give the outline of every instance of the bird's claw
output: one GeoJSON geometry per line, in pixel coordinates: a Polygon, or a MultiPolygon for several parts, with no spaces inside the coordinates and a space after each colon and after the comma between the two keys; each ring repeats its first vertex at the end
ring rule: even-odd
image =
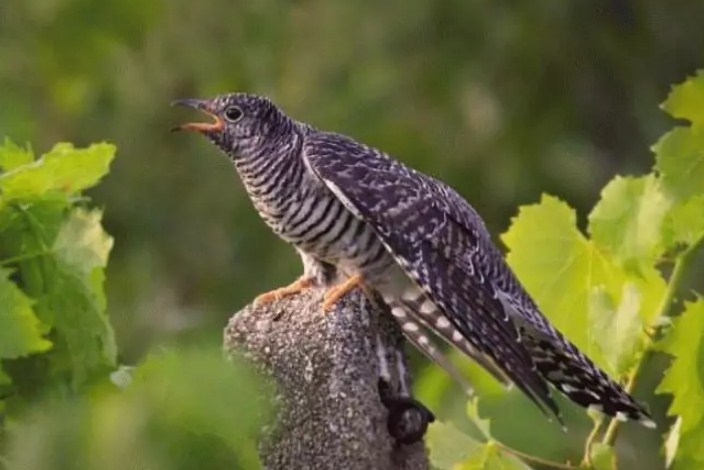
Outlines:
{"type": "Polygon", "coordinates": [[[287,286],[275,289],[257,296],[254,301],[254,306],[261,306],[284,298],[298,293],[312,286],[315,281],[313,278],[303,276],[287,286]]]}

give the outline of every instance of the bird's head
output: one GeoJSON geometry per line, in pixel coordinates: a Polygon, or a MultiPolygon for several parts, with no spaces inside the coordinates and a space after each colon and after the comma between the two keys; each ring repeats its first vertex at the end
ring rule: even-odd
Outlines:
{"type": "Polygon", "coordinates": [[[244,93],[224,94],[211,99],[181,99],[173,102],[174,105],[186,106],[197,109],[213,118],[212,122],[190,122],[174,128],[173,130],[195,131],[204,135],[233,159],[262,153],[269,147],[281,142],[289,135],[294,123],[287,117],[267,98],[244,93]]]}

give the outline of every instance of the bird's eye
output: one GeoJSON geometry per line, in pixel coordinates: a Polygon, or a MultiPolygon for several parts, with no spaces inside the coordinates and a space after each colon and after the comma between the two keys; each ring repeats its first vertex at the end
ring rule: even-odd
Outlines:
{"type": "Polygon", "coordinates": [[[233,123],[238,121],[243,116],[243,112],[242,111],[239,107],[235,106],[230,106],[225,110],[224,115],[227,120],[233,123]]]}

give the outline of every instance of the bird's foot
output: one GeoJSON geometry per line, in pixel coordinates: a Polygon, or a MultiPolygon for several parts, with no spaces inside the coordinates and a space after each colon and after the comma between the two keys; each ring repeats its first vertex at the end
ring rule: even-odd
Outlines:
{"type": "Polygon", "coordinates": [[[327,312],[343,297],[349,292],[358,287],[363,287],[363,282],[364,278],[361,274],[357,274],[338,284],[331,287],[325,292],[322,305],[323,311],[327,312]]]}
{"type": "Polygon", "coordinates": [[[255,306],[259,306],[267,304],[301,292],[302,291],[314,285],[315,279],[311,277],[303,276],[298,279],[289,285],[284,287],[278,288],[260,295],[255,298],[254,303],[255,306]]]}

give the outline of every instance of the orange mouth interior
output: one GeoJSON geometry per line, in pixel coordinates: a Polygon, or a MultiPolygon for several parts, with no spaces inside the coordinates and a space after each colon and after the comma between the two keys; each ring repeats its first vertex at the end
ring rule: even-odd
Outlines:
{"type": "Polygon", "coordinates": [[[206,132],[219,131],[223,129],[224,123],[220,117],[207,111],[201,110],[206,114],[212,117],[214,121],[209,123],[207,122],[196,122],[186,123],[178,127],[179,130],[191,131],[206,132]]]}

